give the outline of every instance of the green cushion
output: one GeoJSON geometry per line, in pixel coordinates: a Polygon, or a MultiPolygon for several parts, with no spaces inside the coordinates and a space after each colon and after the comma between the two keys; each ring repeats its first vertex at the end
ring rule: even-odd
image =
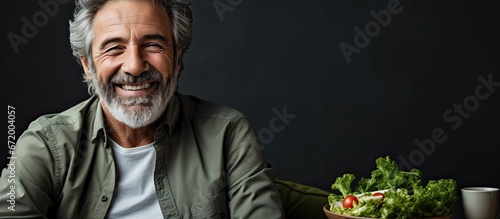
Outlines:
{"type": "Polygon", "coordinates": [[[328,202],[328,197],[329,193],[321,189],[292,182],[283,180],[276,179],[275,182],[279,191],[284,206],[285,214],[287,219],[328,219],[322,209],[328,202]]]}

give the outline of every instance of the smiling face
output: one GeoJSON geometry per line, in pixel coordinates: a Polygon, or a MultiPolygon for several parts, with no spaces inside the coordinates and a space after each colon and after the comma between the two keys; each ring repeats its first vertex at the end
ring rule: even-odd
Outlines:
{"type": "Polygon", "coordinates": [[[92,56],[90,61],[85,56],[81,59],[86,75],[93,83],[96,93],[101,99],[104,110],[109,112],[115,119],[132,128],[142,127],[151,124],[161,116],[168,102],[177,89],[177,81],[179,66],[174,63],[180,59],[174,55],[174,45],[169,17],[160,7],[149,0],[115,0],[107,3],[98,11],[94,19],[94,39],[92,43],[92,56]]]}

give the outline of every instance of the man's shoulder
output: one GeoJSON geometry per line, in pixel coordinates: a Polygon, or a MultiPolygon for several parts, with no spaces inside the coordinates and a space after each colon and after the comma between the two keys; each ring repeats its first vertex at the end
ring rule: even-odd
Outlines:
{"type": "Polygon", "coordinates": [[[218,103],[203,99],[195,96],[189,95],[179,95],[179,99],[181,100],[181,105],[188,111],[192,112],[194,118],[204,118],[223,119],[227,119],[231,120],[239,118],[243,118],[246,116],[242,112],[234,108],[218,103]]]}
{"type": "Polygon", "coordinates": [[[55,126],[59,126],[72,125],[78,122],[82,122],[83,119],[93,116],[95,113],[97,107],[98,99],[94,97],[92,97],[79,103],[61,112],[42,115],[36,119],[30,124],[30,128],[33,128],[37,126],[41,128],[45,128],[55,126]]]}

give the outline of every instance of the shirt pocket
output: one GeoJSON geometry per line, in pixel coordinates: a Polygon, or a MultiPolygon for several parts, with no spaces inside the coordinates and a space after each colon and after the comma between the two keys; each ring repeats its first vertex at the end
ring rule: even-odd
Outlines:
{"type": "Polygon", "coordinates": [[[209,198],[206,200],[195,203],[190,206],[190,210],[192,214],[195,219],[216,219],[229,218],[228,213],[226,200],[226,196],[225,191],[214,196],[209,198]]]}

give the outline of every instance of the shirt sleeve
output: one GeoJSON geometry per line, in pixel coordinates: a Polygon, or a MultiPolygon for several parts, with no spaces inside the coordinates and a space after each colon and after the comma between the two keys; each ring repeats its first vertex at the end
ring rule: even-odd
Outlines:
{"type": "Polygon", "coordinates": [[[246,118],[242,117],[233,120],[226,136],[226,143],[228,148],[226,165],[228,188],[229,208],[230,218],[243,218],[248,219],[254,218],[259,219],[264,218],[268,219],[277,218],[285,218],[282,203],[277,189],[274,183],[274,176],[273,169],[268,166],[263,153],[261,145],[254,130],[246,118]]]}
{"type": "Polygon", "coordinates": [[[36,123],[32,123],[26,132],[21,135],[12,151],[14,153],[9,153],[8,164],[1,172],[0,181],[0,218],[47,218],[46,215],[52,203],[51,194],[52,194],[54,170],[53,163],[53,158],[51,153],[47,146],[48,139],[44,137],[41,125],[36,123]]]}

